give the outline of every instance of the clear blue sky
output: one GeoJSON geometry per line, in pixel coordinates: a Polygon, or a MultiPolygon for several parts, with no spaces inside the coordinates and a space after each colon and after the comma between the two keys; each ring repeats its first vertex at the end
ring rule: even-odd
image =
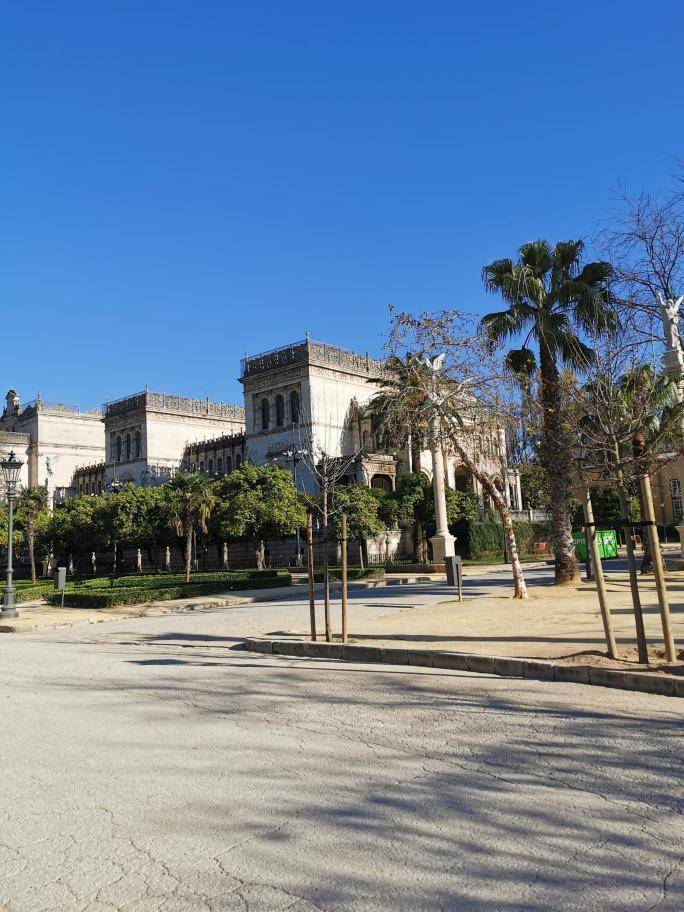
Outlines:
{"type": "Polygon", "coordinates": [[[0,286],[3,389],[15,384],[26,401],[36,394],[89,406],[145,387],[232,401],[239,400],[239,357],[302,338],[304,333],[357,350],[379,351],[390,305],[415,310],[453,307],[479,311],[496,303],[481,292],[480,267],[532,238],[590,237],[610,207],[612,190],[621,178],[633,189],[663,185],[684,148],[684,12],[676,0],[555,3],[521,2],[312,2],[105,0],[45,2],[0,2],[0,286]]]}

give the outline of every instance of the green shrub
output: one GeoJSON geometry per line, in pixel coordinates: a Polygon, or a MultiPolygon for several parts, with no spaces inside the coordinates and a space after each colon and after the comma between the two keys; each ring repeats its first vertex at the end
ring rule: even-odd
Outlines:
{"type": "MultiPolygon", "coordinates": [[[[15,600],[17,604],[25,603],[31,601],[44,598],[53,591],[53,584],[49,581],[37,581],[34,583],[24,580],[15,585],[15,600]]],[[[4,596],[4,585],[0,587],[0,601],[4,596]]]]}
{"type": "MultiPolygon", "coordinates": [[[[86,578],[68,584],[68,588],[83,589],[94,589],[127,587],[140,588],[155,588],[186,584],[185,573],[161,573],[159,574],[141,574],[116,577],[110,576],[104,577],[86,578]]],[[[283,570],[241,570],[231,571],[218,571],[196,572],[191,574],[191,583],[245,581],[257,581],[263,579],[272,580],[289,577],[289,571],[283,570]]]]}
{"type": "Polygon", "coordinates": [[[503,532],[503,527],[500,523],[490,522],[469,522],[468,529],[467,556],[472,559],[476,559],[490,557],[503,556],[504,545],[503,532]]]}
{"type": "MultiPolygon", "coordinates": [[[[385,571],[384,567],[375,566],[362,569],[359,567],[348,568],[347,575],[348,580],[354,580],[380,578],[384,577],[385,571]]],[[[329,570],[329,579],[333,581],[341,581],[341,568],[331,567],[329,570]]],[[[315,571],[314,576],[315,582],[323,582],[323,571],[315,571]]]]}
{"type": "MultiPolygon", "coordinates": [[[[119,586],[111,588],[83,588],[66,590],[64,600],[65,606],[98,609],[145,602],[189,597],[250,589],[260,589],[289,586],[292,580],[290,573],[280,573],[276,576],[271,574],[260,578],[247,578],[228,580],[217,580],[201,582],[179,583],[171,586],[161,583],[157,586],[119,586]]],[[[55,592],[47,598],[52,605],[61,605],[61,593],[55,592]]]]}
{"type": "MultiPolygon", "coordinates": [[[[504,539],[503,524],[495,522],[471,522],[458,529],[457,542],[464,557],[471,559],[498,558],[504,559],[504,539]]],[[[551,528],[549,524],[539,523],[515,522],[514,527],[519,555],[524,556],[533,555],[536,542],[545,541],[549,542],[551,538],[551,528]]]]}

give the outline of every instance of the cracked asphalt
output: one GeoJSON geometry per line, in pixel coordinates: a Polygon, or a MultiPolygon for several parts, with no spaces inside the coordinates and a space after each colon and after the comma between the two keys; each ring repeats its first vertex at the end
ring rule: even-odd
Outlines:
{"type": "MultiPolygon", "coordinates": [[[[345,664],[250,654],[235,649],[239,636],[278,631],[300,622],[307,606],[294,601],[81,627],[50,633],[0,636],[1,692],[0,904],[13,912],[56,910],[91,912],[206,910],[213,912],[424,912],[442,910],[602,910],[678,912],[684,908],[684,820],[682,816],[682,700],[598,688],[516,680],[429,669],[345,664]]],[[[380,590],[353,594],[354,610],[367,615],[442,595],[427,587],[394,593],[380,590]]]]}

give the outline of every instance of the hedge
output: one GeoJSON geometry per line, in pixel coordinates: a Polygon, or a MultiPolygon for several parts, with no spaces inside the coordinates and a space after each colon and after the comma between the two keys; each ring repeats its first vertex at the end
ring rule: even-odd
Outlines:
{"type": "MultiPolygon", "coordinates": [[[[175,573],[173,574],[143,574],[118,577],[110,576],[106,577],[86,578],[74,583],[73,588],[95,589],[128,587],[137,588],[154,588],[167,587],[186,584],[185,573],[175,573]]],[[[287,570],[245,570],[243,571],[221,571],[193,572],[191,576],[191,583],[199,583],[245,581],[258,581],[263,579],[274,580],[281,578],[287,579],[290,575],[287,570]]]]}
{"type": "MultiPolygon", "coordinates": [[[[289,586],[292,580],[291,575],[279,573],[277,577],[273,575],[255,579],[214,580],[214,581],[182,583],[170,586],[166,585],[136,587],[130,586],[118,586],[114,588],[102,588],[95,590],[85,588],[66,590],[64,594],[64,606],[98,609],[159,600],[165,600],[249,589],[260,589],[289,586]]],[[[46,598],[50,604],[61,605],[62,596],[61,592],[54,592],[46,598]]]]}
{"type": "MultiPolygon", "coordinates": [[[[475,559],[504,556],[504,541],[503,524],[494,522],[469,522],[460,525],[457,531],[457,545],[465,558],[475,559]]],[[[528,555],[533,553],[535,543],[543,541],[550,541],[551,529],[549,525],[541,523],[515,522],[514,527],[519,555],[528,555]]]]}
{"type": "MultiPolygon", "coordinates": [[[[384,567],[374,566],[363,569],[359,567],[348,568],[347,573],[347,580],[353,580],[380,578],[384,577],[385,571],[384,567]]],[[[329,579],[333,581],[341,581],[341,568],[329,568],[329,579]]],[[[322,582],[324,578],[323,571],[314,572],[314,578],[315,582],[322,582]]]]}
{"type": "MultiPolygon", "coordinates": [[[[52,582],[38,581],[34,583],[30,581],[23,581],[22,585],[15,585],[15,602],[19,604],[31,601],[45,598],[53,589],[52,582]]],[[[0,589],[0,599],[4,598],[4,584],[0,589]]]]}

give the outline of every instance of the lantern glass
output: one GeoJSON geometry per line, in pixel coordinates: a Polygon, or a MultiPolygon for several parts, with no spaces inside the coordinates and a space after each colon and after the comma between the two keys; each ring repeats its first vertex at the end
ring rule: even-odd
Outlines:
{"type": "Polygon", "coordinates": [[[3,480],[8,494],[13,495],[16,491],[17,486],[21,469],[23,465],[22,461],[17,459],[15,454],[12,450],[7,457],[0,462],[0,468],[2,471],[3,480]]]}

